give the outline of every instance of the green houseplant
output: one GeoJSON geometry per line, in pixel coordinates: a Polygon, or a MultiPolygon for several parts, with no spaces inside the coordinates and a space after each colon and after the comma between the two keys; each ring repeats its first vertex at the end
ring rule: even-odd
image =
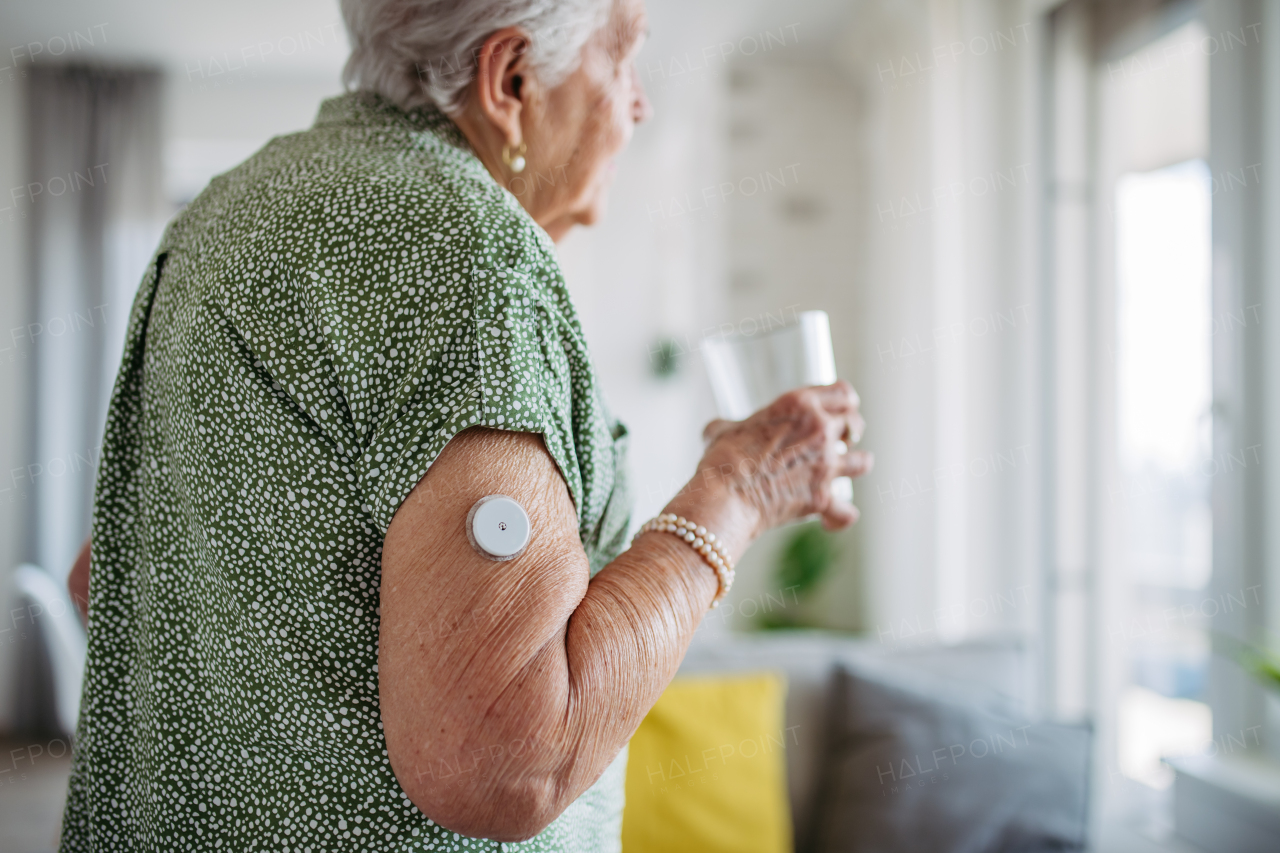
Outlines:
{"type": "MultiPolygon", "coordinates": [[[[787,593],[791,593],[791,600],[797,605],[809,599],[839,557],[840,550],[835,535],[824,530],[819,522],[813,521],[796,526],[781,549],[774,577],[778,589],[782,591],[784,603],[787,593]]],[[[789,613],[786,609],[763,611],[756,622],[761,629],[781,629],[807,626],[797,606],[793,607],[789,613]]]]}
{"type": "Polygon", "coordinates": [[[1225,634],[1215,632],[1213,639],[1214,649],[1231,658],[1242,668],[1268,689],[1280,694],[1280,654],[1264,647],[1254,645],[1225,634]]]}

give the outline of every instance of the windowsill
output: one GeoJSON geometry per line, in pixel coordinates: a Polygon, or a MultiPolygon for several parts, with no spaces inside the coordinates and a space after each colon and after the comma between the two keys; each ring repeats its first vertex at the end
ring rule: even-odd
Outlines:
{"type": "Polygon", "coordinates": [[[1176,773],[1174,788],[1176,830],[1179,835],[1204,847],[1225,852],[1280,849],[1280,764],[1257,753],[1211,757],[1200,756],[1167,760],[1176,773]]]}

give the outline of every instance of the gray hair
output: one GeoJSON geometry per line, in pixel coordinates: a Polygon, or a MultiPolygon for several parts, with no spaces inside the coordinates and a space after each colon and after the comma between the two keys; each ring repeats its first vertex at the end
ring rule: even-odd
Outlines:
{"type": "Polygon", "coordinates": [[[464,105],[468,83],[474,78],[480,48],[488,37],[504,27],[518,26],[529,32],[531,40],[527,55],[530,66],[546,86],[556,86],[578,67],[582,46],[607,19],[613,0],[341,0],[340,4],[353,49],[342,73],[346,87],[374,91],[406,110],[431,104],[454,116],[464,105]]]}

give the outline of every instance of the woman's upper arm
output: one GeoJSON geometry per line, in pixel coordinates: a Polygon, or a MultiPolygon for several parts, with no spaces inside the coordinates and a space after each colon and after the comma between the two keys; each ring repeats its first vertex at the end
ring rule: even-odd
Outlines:
{"type": "Polygon", "coordinates": [[[569,688],[564,639],[568,619],[586,594],[590,569],[578,535],[576,510],[559,470],[538,435],[473,428],[455,436],[397,511],[389,527],[382,557],[379,691],[389,759],[402,787],[421,811],[451,830],[503,840],[519,840],[546,824],[555,797],[554,782],[569,751],[562,750],[569,688]],[[525,508],[531,520],[530,541],[520,557],[502,562],[486,559],[472,548],[465,530],[468,509],[483,496],[496,493],[511,496],[525,508]]]}

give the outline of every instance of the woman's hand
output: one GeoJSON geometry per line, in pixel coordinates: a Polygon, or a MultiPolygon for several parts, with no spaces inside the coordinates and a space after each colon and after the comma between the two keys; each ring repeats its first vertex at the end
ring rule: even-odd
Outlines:
{"type": "Polygon", "coordinates": [[[91,542],[87,539],[81,549],[68,576],[67,583],[68,591],[81,617],[83,623],[87,628],[88,618],[88,599],[91,547],[91,542]]]}
{"type": "Polygon", "coordinates": [[[834,478],[859,476],[872,469],[873,457],[870,453],[845,448],[861,439],[865,424],[859,412],[859,397],[850,384],[842,380],[828,386],[809,387],[789,392],[743,421],[713,420],[703,432],[708,445],[695,476],[667,510],[698,519],[716,514],[710,505],[733,498],[745,506],[736,515],[754,520],[749,538],[789,521],[816,513],[828,529],[840,529],[853,523],[860,517],[856,506],[833,498],[831,484],[834,478]]]}

